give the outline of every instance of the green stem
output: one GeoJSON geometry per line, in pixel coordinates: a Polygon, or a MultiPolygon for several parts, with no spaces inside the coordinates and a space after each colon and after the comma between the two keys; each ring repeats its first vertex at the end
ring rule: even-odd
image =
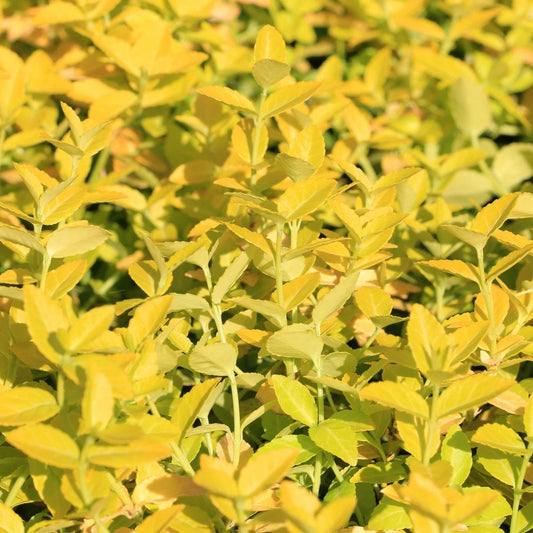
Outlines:
{"type": "Polygon", "coordinates": [[[246,523],[245,503],[243,499],[237,499],[235,502],[235,509],[236,509],[239,526],[238,533],[248,533],[248,527],[246,523]]]}
{"type": "Polygon", "coordinates": [[[13,507],[15,503],[16,498],[24,483],[27,478],[27,472],[18,476],[14,481],[11,486],[4,502],[7,507],[13,507]]]}
{"type": "Polygon", "coordinates": [[[242,438],[240,411],[240,407],[237,384],[235,378],[235,376],[232,372],[229,377],[232,401],[234,424],[233,453],[233,464],[235,468],[238,468],[240,459],[240,453],[242,438]]]}
{"type": "Polygon", "coordinates": [[[87,507],[90,505],[92,499],[91,494],[88,488],[86,477],[86,472],[88,465],[88,452],[89,448],[93,443],[93,439],[91,436],[87,436],[81,451],[80,458],[80,465],[78,468],[78,478],[80,493],[83,504],[87,507]]]}
{"type": "Polygon", "coordinates": [[[170,444],[174,459],[178,462],[183,469],[185,473],[191,477],[195,476],[195,472],[185,454],[181,449],[177,443],[173,442],[170,444]]]}
{"type": "Polygon", "coordinates": [[[261,131],[263,126],[264,120],[262,117],[262,110],[267,94],[267,90],[263,89],[260,97],[259,106],[259,113],[255,119],[254,124],[254,133],[252,143],[252,148],[250,156],[251,164],[251,174],[250,185],[252,192],[255,188],[257,183],[257,169],[256,167],[259,162],[259,152],[261,137],[261,131]]]}
{"type": "Polygon", "coordinates": [[[220,304],[214,304],[213,302],[212,306],[214,318],[216,326],[220,339],[223,344],[227,342],[223,327],[222,317],[222,313],[221,309],[220,304]]]}
{"type": "Polygon", "coordinates": [[[430,416],[427,428],[428,428],[424,444],[423,457],[423,463],[425,466],[429,466],[432,455],[432,449],[436,431],[438,430],[437,405],[440,391],[440,387],[438,383],[433,383],[433,392],[430,407],[430,416]]]}
{"type": "Polygon", "coordinates": [[[512,511],[510,528],[509,533],[518,533],[518,518],[523,491],[522,489],[527,470],[531,457],[533,454],[533,443],[529,443],[527,450],[529,452],[523,458],[518,477],[516,485],[514,489],[512,511]]]}
{"type": "Polygon", "coordinates": [[[489,321],[489,330],[488,334],[489,338],[489,350],[491,358],[495,358],[497,350],[497,338],[493,304],[491,286],[487,282],[484,267],[484,255],[483,248],[478,248],[477,250],[478,269],[480,281],[480,287],[485,301],[485,305],[487,312],[487,317],[489,321]]]}
{"type": "Polygon", "coordinates": [[[43,256],[42,262],[41,277],[39,285],[40,289],[44,291],[46,286],[46,281],[51,262],[51,258],[47,252],[45,252],[43,256]]]}
{"type": "MultiPolygon", "coordinates": [[[[319,451],[316,456],[313,480],[313,492],[317,497],[319,494],[321,481],[322,467],[322,452],[319,451]]],[[[317,383],[317,408],[318,413],[317,418],[317,425],[324,420],[324,387],[321,383],[317,383]]],[[[322,369],[321,359],[319,360],[316,366],[316,371],[317,377],[321,377],[322,369]]],[[[316,328],[320,331],[320,326],[316,324],[316,328]]]]}
{"type": "Polygon", "coordinates": [[[284,224],[278,222],[277,225],[276,242],[275,257],[276,279],[276,291],[278,302],[281,307],[284,307],[283,283],[282,260],[282,244],[284,224]]]}

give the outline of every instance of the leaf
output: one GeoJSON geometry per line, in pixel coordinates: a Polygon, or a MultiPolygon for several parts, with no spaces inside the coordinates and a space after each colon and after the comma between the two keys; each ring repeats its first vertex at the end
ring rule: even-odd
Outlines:
{"type": "Polygon", "coordinates": [[[28,424],[9,432],[5,434],[6,439],[11,445],[20,450],[28,456],[43,463],[65,469],[74,469],[80,467],[79,456],[79,449],[75,441],[68,435],[62,431],[49,425],[39,423],[35,424],[28,424]]]}
{"type": "Polygon", "coordinates": [[[477,250],[482,249],[486,243],[488,237],[482,233],[465,228],[453,225],[441,225],[440,227],[460,240],[472,246],[477,250]]]}
{"type": "Polygon", "coordinates": [[[470,518],[480,514],[487,508],[495,503],[501,496],[497,491],[483,487],[478,490],[474,490],[464,493],[459,501],[450,506],[449,513],[450,519],[455,523],[464,523],[470,518]]]}
{"type": "Polygon", "coordinates": [[[61,265],[48,273],[46,280],[46,291],[53,299],[58,299],[66,295],[69,291],[73,289],[83,277],[88,268],[87,260],[81,259],[79,260],[70,261],[61,265]]]}
{"type": "Polygon", "coordinates": [[[252,68],[252,73],[255,80],[262,88],[267,89],[290,74],[290,67],[286,63],[277,61],[272,59],[261,59],[254,64],[252,68]]]}
{"type": "Polygon", "coordinates": [[[248,256],[245,252],[241,252],[225,270],[215,285],[211,294],[211,299],[214,304],[220,304],[225,295],[238,280],[239,280],[246,270],[249,264],[250,260],[248,256]]]}
{"type": "Polygon", "coordinates": [[[37,239],[32,235],[26,231],[20,229],[4,226],[0,226],[0,240],[4,240],[10,242],[21,245],[34,250],[42,255],[46,252],[43,247],[37,239]]]}
{"type": "Polygon", "coordinates": [[[148,439],[141,439],[128,442],[126,445],[110,446],[101,445],[97,444],[89,446],[87,452],[87,460],[91,463],[96,465],[114,468],[129,468],[148,463],[156,462],[170,456],[172,451],[167,444],[148,439]]]}
{"type": "Polygon", "coordinates": [[[490,127],[492,120],[490,106],[488,97],[484,90],[479,83],[469,78],[461,77],[454,82],[450,89],[449,96],[450,109],[454,120],[458,128],[467,134],[477,137],[484,131],[490,127]]]}
{"type": "Polygon", "coordinates": [[[318,89],[319,82],[304,81],[306,82],[298,82],[292,85],[277,89],[274,93],[268,96],[260,110],[261,118],[265,120],[271,117],[279,114],[305,101],[318,89]]]}
{"type": "Polygon", "coordinates": [[[16,513],[12,509],[2,502],[0,502],[0,530],[3,533],[25,533],[24,524],[20,516],[16,513]]]}
{"type": "Polygon", "coordinates": [[[481,161],[485,160],[487,156],[486,152],[478,148],[470,147],[461,149],[450,154],[446,154],[442,163],[439,167],[439,173],[443,176],[453,173],[460,169],[468,168],[476,165],[481,161]]]}
{"type": "Polygon", "coordinates": [[[480,445],[477,450],[477,462],[482,465],[485,470],[498,480],[513,487],[517,485],[520,475],[519,473],[523,460],[520,456],[511,455],[496,449],[480,445]]]}
{"type": "Polygon", "coordinates": [[[495,264],[492,266],[487,275],[487,280],[489,283],[526,257],[533,251],[533,243],[530,243],[528,246],[521,249],[514,250],[505,256],[497,260],[495,264]]]}
{"type": "Polygon", "coordinates": [[[392,483],[406,478],[408,474],[407,469],[401,460],[393,460],[386,462],[379,462],[367,465],[358,470],[352,477],[350,480],[353,483],[369,483],[373,484],[392,483]]]}
{"type": "Polygon", "coordinates": [[[255,454],[242,468],[239,474],[238,480],[238,484],[241,494],[247,497],[251,497],[267,489],[276,483],[279,483],[287,473],[298,455],[298,451],[293,448],[286,448],[284,449],[276,449],[265,451],[260,454],[255,454]]]}
{"type": "Polygon", "coordinates": [[[237,349],[231,344],[220,342],[199,347],[195,347],[189,355],[188,362],[191,368],[195,371],[204,374],[218,376],[229,376],[233,375],[237,359],[237,349]]]}
{"type": "Polygon", "coordinates": [[[291,143],[288,151],[288,155],[305,161],[312,165],[313,169],[313,172],[319,169],[323,164],[325,153],[325,142],[321,130],[316,126],[312,125],[306,127],[298,133],[291,143]]]}
{"type": "Polygon", "coordinates": [[[369,384],[360,391],[360,399],[373,401],[381,405],[392,408],[402,412],[426,419],[429,417],[429,408],[425,399],[418,393],[410,389],[405,385],[390,381],[383,381],[369,384]]]}
{"type": "Polygon", "coordinates": [[[312,294],[320,282],[320,274],[317,272],[310,272],[288,282],[283,285],[284,310],[287,312],[295,308],[309,296],[312,294]]]}
{"type": "Polygon", "coordinates": [[[386,82],[390,72],[391,58],[392,54],[390,48],[383,48],[374,54],[365,69],[364,78],[365,83],[370,93],[379,92],[384,90],[384,86],[386,82]]]}
{"type": "Polygon", "coordinates": [[[372,317],[389,315],[393,307],[392,297],[382,289],[378,287],[361,286],[356,292],[355,297],[356,304],[359,308],[367,317],[372,318],[372,317]]]}
{"type": "Polygon", "coordinates": [[[416,264],[425,266],[446,272],[450,274],[456,275],[479,284],[479,275],[477,269],[473,264],[458,260],[430,260],[426,261],[421,261],[416,264]]]}
{"type": "Polygon", "coordinates": [[[431,371],[443,371],[447,355],[448,345],[446,334],[444,328],[437,320],[433,314],[423,306],[419,304],[414,304],[411,313],[407,326],[407,334],[409,346],[417,364],[417,368],[426,375],[431,371]]]}
{"type": "Polygon", "coordinates": [[[290,221],[303,217],[311,213],[324,204],[325,200],[329,197],[336,185],[335,181],[330,179],[315,179],[300,181],[291,184],[277,200],[278,212],[283,216],[285,220],[290,221]]]}
{"type": "Polygon", "coordinates": [[[241,306],[263,315],[271,321],[275,325],[280,328],[284,327],[286,324],[286,316],[285,311],[278,303],[267,300],[261,300],[244,297],[235,297],[231,299],[231,301],[241,306]]]}
{"type": "Polygon", "coordinates": [[[412,528],[412,524],[407,509],[408,509],[407,505],[401,503],[393,500],[385,496],[373,510],[368,526],[373,530],[382,531],[412,528]]]}
{"type": "Polygon", "coordinates": [[[516,522],[517,530],[521,533],[527,533],[533,529],[533,501],[530,501],[519,510],[516,522]]]}
{"type": "Polygon", "coordinates": [[[19,386],[14,388],[5,390],[0,393],[0,425],[7,426],[16,426],[43,421],[48,419],[58,413],[59,409],[55,397],[49,392],[39,388],[27,386],[19,386]]]}
{"type": "Polygon", "coordinates": [[[356,466],[358,457],[357,442],[357,432],[352,428],[350,424],[342,420],[330,418],[309,429],[309,435],[315,444],[324,450],[338,457],[351,466],[356,466]]]}
{"type": "Polygon", "coordinates": [[[474,375],[455,381],[441,393],[438,399],[436,408],[438,418],[443,418],[449,415],[466,411],[472,408],[483,404],[514,385],[514,381],[497,376],[485,373],[479,373],[474,375]]]}
{"type": "Polygon", "coordinates": [[[308,389],[300,382],[281,375],[275,375],[271,378],[274,386],[276,397],[281,408],[284,412],[292,418],[308,426],[312,426],[316,424],[318,413],[314,399],[308,389]]]}
{"type": "Polygon", "coordinates": [[[199,414],[204,404],[214,390],[216,385],[221,381],[217,378],[205,380],[201,383],[197,384],[187,393],[181,397],[173,414],[171,420],[178,430],[179,435],[177,438],[178,443],[181,442],[199,414]]]}
{"type": "Polygon", "coordinates": [[[198,93],[214,99],[232,107],[234,107],[241,111],[255,115],[256,113],[255,106],[247,97],[236,91],[227,87],[221,86],[208,86],[197,89],[198,93]]]}
{"type": "Polygon", "coordinates": [[[472,467],[472,454],[467,436],[461,429],[459,425],[454,425],[448,431],[442,443],[441,452],[441,457],[450,463],[453,469],[453,474],[450,480],[450,485],[461,486],[468,477],[472,467]]]}
{"type": "Polygon", "coordinates": [[[55,181],[55,180],[41,170],[28,164],[21,164],[14,162],[13,165],[21,177],[26,187],[34,199],[35,206],[39,204],[39,199],[43,192],[42,174],[45,174],[47,183],[55,181]]]}
{"type": "Polygon", "coordinates": [[[213,457],[203,454],[200,458],[200,469],[194,477],[194,482],[201,487],[205,488],[209,493],[226,498],[239,498],[241,494],[235,478],[235,471],[232,464],[217,457],[213,457]]]}
{"type": "Polygon", "coordinates": [[[533,143],[510,143],[499,149],[494,158],[492,170],[496,178],[510,190],[515,188],[521,183],[533,175],[533,143]]]}
{"type": "Polygon", "coordinates": [[[471,438],[472,442],[497,449],[503,452],[515,455],[525,455],[527,451],[523,441],[515,431],[509,427],[502,424],[494,423],[486,423],[477,429],[471,438]]]}
{"type": "Polygon", "coordinates": [[[288,326],[271,335],[266,342],[266,350],[271,354],[278,357],[287,358],[305,359],[318,362],[320,358],[324,344],[323,340],[315,334],[309,331],[303,331],[293,326],[288,326]]]}
{"type": "Polygon", "coordinates": [[[318,302],[312,313],[313,322],[317,325],[321,323],[332,314],[340,309],[352,295],[359,275],[357,271],[345,277],[318,302]]]}
{"type": "Polygon", "coordinates": [[[129,323],[128,328],[129,337],[134,348],[136,348],[147,338],[154,334],[160,328],[164,321],[168,312],[173,299],[171,294],[149,299],[138,306],[134,313],[132,318],[129,323]]]}
{"type": "Polygon", "coordinates": [[[136,527],[135,531],[138,533],[166,533],[172,529],[171,526],[173,521],[186,506],[179,504],[181,505],[175,505],[162,509],[158,510],[143,520],[143,522],[136,527]]]}
{"type": "Polygon", "coordinates": [[[46,249],[49,255],[54,258],[63,258],[85,253],[93,250],[108,239],[110,235],[106,230],[96,226],[64,226],[52,232],[49,236],[46,243],[46,249]]]}
{"type": "Polygon", "coordinates": [[[155,261],[149,260],[141,261],[131,264],[128,268],[128,274],[132,279],[147,295],[151,297],[155,295],[157,282],[159,279],[159,274],[157,270],[155,261]]]}
{"type": "Polygon", "coordinates": [[[96,371],[94,368],[86,369],[86,380],[81,403],[82,420],[83,428],[90,433],[104,429],[108,425],[112,418],[114,413],[114,400],[112,386],[104,373],[96,371]]]}
{"type": "Polygon", "coordinates": [[[354,510],[356,503],[356,498],[353,496],[344,496],[338,498],[323,506],[316,515],[317,530],[332,533],[340,531],[343,527],[347,525],[354,510]]]}
{"type": "Polygon", "coordinates": [[[228,229],[251,245],[259,249],[268,255],[273,255],[272,248],[269,244],[266,238],[262,235],[250,230],[247,228],[231,223],[225,223],[228,229]]]}
{"type": "Polygon", "coordinates": [[[533,395],[531,395],[528,400],[526,406],[524,410],[523,419],[524,426],[526,433],[527,437],[533,437],[533,395]]]}
{"type": "Polygon", "coordinates": [[[311,163],[302,159],[290,155],[286,153],[278,153],[275,159],[276,163],[286,175],[295,181],[300,181],[305,180],[314,174],[316,170],[311,163]]]}
{"type": "Polygon", "coordinates": [[[471,224],[471,230],[481,233],[488,237],[506,221],[519,197],[521,193],[517,192],[516,193],[505,195],[484,206],[477,214],[471,224]]]}
{"type": "Polygon", "coordinates": [[[71,351],[75,351],[97,338],[109,329],[115,317],[115,310],[113,305],[106,305],[91,309],[82,315],[74,324],[70,329],[68,333],[68,346],[71,351]]]}
{"type": "Polygon", "coordinates": [[[254,47],[254,61],[258,61],[266,59],[274,60],[285,64],[287,60],[286,45],[282,35],[274,26],[267,24],[260,29],[257,35],[254,47]]]}
{"type": "Polygon", "coordinates": [[[486,334],[490,325],[487,320],[482,322],[476,322],[470,325],[461,327],[448,336],[448,341],[450,349],[447,360],[447,366],[453,367],[467,358],[477,347],[486,334]]]}

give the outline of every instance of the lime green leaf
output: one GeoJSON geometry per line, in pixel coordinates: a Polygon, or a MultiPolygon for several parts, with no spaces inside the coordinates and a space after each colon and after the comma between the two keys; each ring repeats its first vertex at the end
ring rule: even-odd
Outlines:
{"type": "Polygon", "coordinates": [[[343,527],[347,525],[356,504],[356,498],[353,496],[343,496],[332,501],[323,506],[316,515],[317,530],[325,532],[332,533],[340,531],[343,527]]]}
{"type": "Polygon", "coordinates": [[[288,151],[288,155],[305,161],[312,165],[315,171],[321,167],[324,160],[325,152],[325,142],[321,130],[316,126],[312,125],[306,127],[298,133],[291,143],[288,151]]]}
{"type": "Polygon", "coordinates": [[[316,288],[320,282],[320,274],[317,272],[312,272],[303,275],[284,284],[283,287],[284,307],[285,311],[289,311],[295,308],[311,294],[316,288]]]}
{"type": "Polygon", "coordinates": [[[290,72],[290,67],[285,63],[277,61],[273,59],[261,59],[254,64],[252,68],[252,73],[254,78],[259,85],[265,89],[273,85],[287,76],[290,72]]]}
{"type": "Polygon", "coordinates": [[[215,304],[220,304],[225,295],[240,278],[246,270],[250,261],[248,255],[243,251],[239,256],[238,255],[225,270],[215,285],[211,295],[212,302],[215,304]]]}
{"type": "Polygon", "coordinates": [[[404,529],[411,528],[412,526],[407,509],[407,505],[395,501],[387,497],[383,497],[377,506],[373,511],[368,526],[371,530],[382,531],[404,529]]]}
{"type": "Polygon", "coordinates": [[[407,470],[402,460],[394,460],[386,462],[379,462],[368,465],[360,469],[354,474],[350,480],[353,483],[369,483],[373,484],[392,483],[403,479],[407,477],[407,470]]]}
{"type": "Polygon", "coordinates": [[[476,322],[470,325],[459,328],[448,336],[448,340],[450,348],[448,356],[447,365],[452,367],[458,364],[468,357],[477,347],[486,334],[490,325],[487,320],[482,322],[476,322]]]}
{"type": "Polygon", "coordinates": [[[24,524],[20,516],[4,503],[0,502],[0,533],[25,533],[24,524]]]}
{"type": "Polygon", "coordinates": [[[237,91],[223,86],[207,86],[209,87],[204,87],[197,90],[198,93],[208,97],[212,98],[225,104],[247,113],[256,114],[255,106],[249,99],[237,91]]]}
{"type": "Polygon", "coordinates": [[[453,474],[450,480],[450,485],[461,486],[468,476],[472,466],[472,454],[467,436],[461,429],[459,425],[454,425],[448,431],[443,441],[441,451],[441,457],[450,463],[453,469],[453,474]]]}
{"type": "Polygon", "coordinates": [[[317,408],[314,400],[309,390],[300,382],[281,375],[276,375],[272,377],[272,382],[274,386],[276,397],[281,408],[285,413],[294,419],[308,426],[313,426],[316,422],[318,414],[317,408]]]}
{"type": "Polygon", "coordinates": [[[355,295],[355,300],[360,310],[369,318],[382,315],[382,316],[389,315],[393,307],[392,297],[382,289],[378,287],[361,286],[357,291],[355,295]]]}
{"type": "Polygon", "coordinates": [[[422,261],[416,264],[425,266],[449,273],[450,274],[456,275],[479,284],[479,275],[477,269],[473,264],[458,260],[430,260],[426,261],[422,261]]]}
{"type": "Polygon", "coordinates": [[[109,238],[109,233],[105,230],[96,226],[65,226],[54,231],[50,234],[46,243],[46,247],[47,251],[51,257],[59,258],[68,257],[88,252],[96,248],[109,238]]]}
{"type": "Polygon", "coordinates": [[[316,171],[312,164],[302,159],[290,155],[286,153],[278,153],[275,159],[277,164],[285,174],[295,181],[302,181],[313,175],[316,171]]]}
{"type": "Polygon", "coordinates": [[[441,228],[445,230],[460,240],[472,246],[477,250],[482,249],[486,242],[488,238],[485,234],[465,228],[453,225],[442,225],[441,228]]]}
{"type": "Polygon", "coordinates": [[[287,448],[283,449],[273,449],[254,456],[244,465],[240,472],[238,480],[238,485],[241,493],[245,496],[250,497],[265,490],[274,484],[280,482],[294,463],[295,460],[298,455],[298,451],[293,448],[287,448]]]}
{"type": "Polygon", "coordinates": [[[191,368],[195,371],[204,374],[218,376],[229,376],[233,374],[237,359],[237,349],[231,344],[219,342],[219,343],[212,344],[199,347],[195,347],[189,355],[188,361],[191,368]]]}
{"type": "Polygon", "coordinates": [[[512,143],[506,145],[499,149],[494,158],[492,169],[497,179],[502,183],[510,190],[518,186],[519,184],[533,175],[533,143],[512,143]]]}
{"type": "Polygon", "coordinates": [[[506,195],[497,199],[483,207],[477,214],[471,224],[471,230],[482,234],[488,237],[506,221],[519,197],[521,193],[515,193],[506,195]]]}
{"type": "Polygon", "coordinates": [[[425,418],[429,418],[429,408],[425,399],[418,393],[412,390],[403,384],[390,381],[383,381],[381,382],[371,383],[361,390],[360,395],[360,399],[373,401],[377,403],[418,417],[425,418]]]}
{"type": "Polygon", "coordinates": [[[136,348],[148,337],[154,334],[160,328],[164,321],[168,312],[173,299],[172,295],[164,295],[147,300],[137,307],[128,326],[128,333],[133,346],[136,348]]]}
{"type": "Polygon", "coordinates": [[[530,531],[533,527],[533,501],[530,501],[519,510],[517,519],[516,523],[517,527],[517,531],[521,533],[526,533],[530,531]]]}
{"type": "Polygon", "coordinates": [[[509,427],[502,424],[494,423],[486,423],[477,429],[471,438],[472,442],[500,450],[501,451],[515,455],[525,455],[527,451],[523,441],[515,431],[509,427]]]}
{"type": "Polygon", "coordinates": [[[113,417],[114,401],[112,386],[104,373],[89,369],[87,373],[81,406],[83,427],[86,431],[91,432],[104,429],[109,423],[113,417]]]}
{"type": "Polygon", "coordinates": [[[20,229],[4,226],[0,226],[0,240],[4,240],[10,242],[21,245],[34,250],[41,254],[44,254],[44,248],[36,238],[32,235],[26,231],[20,229]]]}
{"type": "Polygon", "coordinates": [[[505,256],[497,260],[495,264],[492,266],[487,275],[488,282],[490,282],[508,270],[527,256],[533,251],[533,243],[530,243],[528,246],[521,249],[514,250],[505,256]]]}
{"type": "Polygon", "coordinates": [[[271,354],[278,357],[305,359],[314,361],[318,361],[321,355],[324,344],[321,338],[309,331],[304,331],[294,326],[288,326],[276,332],[268,338],[266,345],[266,350],[271,354]]]}
{"type": "Polygon", "coordinates": [[[246,297],[236,297],[231,299],[231,301],[245,308],[261,314],[267,318],[278,327],[283,327],[286,323],[286,318],[285,311],[278,303],[270,301],[254,299],[246,297]]]}
{"type": "Polygon", "coordinates": [[[69,330],[68,335],[69,341],[68,346],[71,351],[74,351],[97,338],[109,329],[115,317],[114,305],[105,305],[91,309],[82,315],[69,330]]]}
{"type": "Polygon", "coordinates": [[[136,441],[132,441],[125,445],[112,446],[94,445],[88,447],[87,459],[92,464],[114,468],[130,468],[138,465],[155,462],[171,455],[171,449],[167,444],[147,439],[141,439],[136,441]]]}
{"type": "Polygon", "coordinates": [[[523,458],[518,456],[509,454],[487,446],[479,445],[477,451],[477,460],[483,467],[489,473],[498,480],[510,486],[515,487],[520,476],[520,468],[522,464],[523,458]]]}
{"type": "Polygon", "coordinates": [[[352,295],[359,275],[357,271],[344,278],[319,301],[312,312],[312,317],[315,324],[319,324],[331,315],[340,309],[352,295]]]}
{"type": "Polygon", "coordinates": [[[266,59],[274,60],[283,63],[287,62],[286,46],[285,42],[281,34],[274,26],[267,24],[260,29],[257,35],[254,47],[254,61],[258,61],[266,59]]]}
{"type": "Polygon", "coordinates": [[[332,192],[336,184],[334,180],[326,179],[315,179],[309,180],[299,181],[290,185],[279,198],[277,202],[278,206],[278,211],[288,222],[305,216],[313,212],[325,202],[332,192]]]}
{"type": "Polygon", "coordinates": [[[26,455],[43,463],[61,468],[72,469],[79,467],[79,449],[75,441],[68,435],[62,431],[49,425],[38,423],[23,426],[5,434],[7,440],[11,445],[25,453],[26,455]]]}
{"type": "Polygon", "coordinates": [[[322,449],[338,457],[350,465],[355,466],[358,458],[357,441],[357,432],[347,423],[342,420],[336,419],[328,419],[321,422],[316,426],[309,428],[309,435],[315,444],[322,449]]]}
{"type": "Polygon", "coordinates": [[[439,397],[437,404],[437,409],[438,417],[441,418],[454,413],[464,412],[474,407],[481,405],[513,386],[515,382],[498,376],[485,373],[478,373],[478,374],[454,381],[439,397]]]}
{"type": "Polygon", "coordinates": [[[475,81],[469,78],[463,77],[456,80],[450,89],[449,98],[450,107],[453,118],[458,128],[462,131],[468,134],[477,136],[490,127],[491,121],[491,112],[488,97],[483,88],[475,81]]]}
{"type": "Polygon", "coordinates": [[[319,83],[315,82],[306,81],[304,82],[298,82],[292,85],[281,88],[277,90],[266,99],[260,112],[263,120],[281,113],[305,101],[318,89],[319,83]]]}
{"type": "Polygon", "coordinates": [[[135,531],[138,533],[165,533],[171,530],[171,525],[173,521],[184,508],[184,505],[173,505],[173,506],[163,509],[158,510],[143,520],[141,524],[136,527],[135,531]]]}
{"type": "Polygon", "coordinates": [[[0,425],[9,426],[17,426],[47,420],[56,414],[59,410],[55,397],[48,391],[34,387],[24,386],[21,386],[6,390],[0,393],[0,425]]]}

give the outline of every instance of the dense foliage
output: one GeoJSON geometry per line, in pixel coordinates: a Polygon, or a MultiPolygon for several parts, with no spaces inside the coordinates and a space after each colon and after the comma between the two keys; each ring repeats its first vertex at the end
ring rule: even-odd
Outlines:
{"type": "Polygon", "coordinates": [[[0,531],[11,533],[84,532],[88,533],[257,532],[322,533],[372,531],[524,533],[533,529],[533,382],[531,362],[533,354],[533,139],[533,6],[529,0],[119,0],[1,0],[0,81],[0,531]]]}

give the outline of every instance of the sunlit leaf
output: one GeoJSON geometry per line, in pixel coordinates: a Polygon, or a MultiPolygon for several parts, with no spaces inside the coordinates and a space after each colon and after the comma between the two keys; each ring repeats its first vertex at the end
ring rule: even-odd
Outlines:
{"type": "Polygon", "coordinates": [[[281,375],[274,375],[272,379],[277,399],[283,411],[292,418],[308,426],[312,426],[316,424],[317,418],[317,408],[314,400],[308,389],[300,382],[281,375]]]}

